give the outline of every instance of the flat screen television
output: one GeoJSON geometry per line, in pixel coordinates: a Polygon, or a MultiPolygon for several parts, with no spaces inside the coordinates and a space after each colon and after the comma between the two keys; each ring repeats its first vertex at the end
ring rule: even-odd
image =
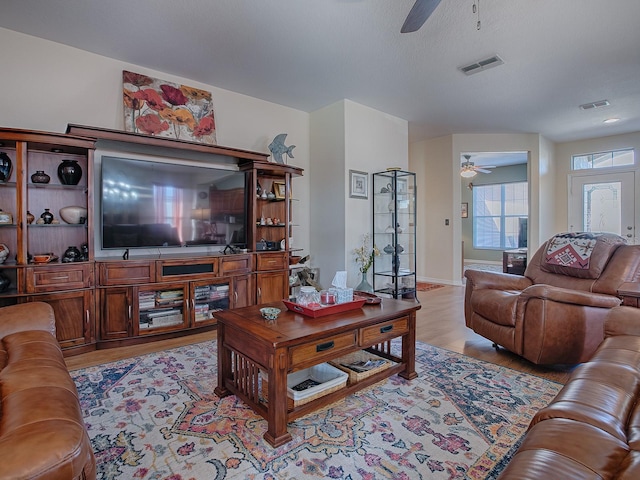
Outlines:
{"type": "Polygon", "coordinates": [[[187,164],[170,163],[162,161],[101,155],[101,239],[103,249],[116,249],[218,245],[246,246],[246,224],[247,202],[245,172],[187,164]]]}

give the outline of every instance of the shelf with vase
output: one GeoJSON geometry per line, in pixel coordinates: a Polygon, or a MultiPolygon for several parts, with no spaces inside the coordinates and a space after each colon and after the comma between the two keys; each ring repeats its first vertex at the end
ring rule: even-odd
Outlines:
{"type": "Polygon", "coordinates": [[[373,237],[374,243],[380,246],[382,255],[374,260],[373,271],[374,293],[388,294],[396,298],[415,298],[416,286],[416,245],[415,186],[416,178],[415,173],[398,170],[373,173],[373,237]]]}

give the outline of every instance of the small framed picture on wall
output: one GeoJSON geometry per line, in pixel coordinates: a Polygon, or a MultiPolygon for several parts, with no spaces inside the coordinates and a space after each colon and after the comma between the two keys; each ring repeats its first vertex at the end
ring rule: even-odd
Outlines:
{"type": "Polygon", "coordinates": [[[462,204],[461,202],[461,218],[468,218],[468,204],[467,202],[463,202],[462,204]]]}
{"type": "Polygon", "coordinates": [[[350,197],[355,198],[368,199],[368,173],[354,170],[349,170],[350,180],[350,197]]]}

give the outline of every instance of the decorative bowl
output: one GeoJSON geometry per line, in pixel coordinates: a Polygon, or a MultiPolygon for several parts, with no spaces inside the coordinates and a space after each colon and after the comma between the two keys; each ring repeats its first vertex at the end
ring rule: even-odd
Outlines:
{"type": "Polygon", "coordinates": [[[79,206],[68,206],[60,209],[59,213],[61,218],[68,224],[78,224],[85,223],[87,216],[87,208],[79,206]]]}
{"type": "Polygon", "coordinates": [[[33,256],[33,262],[36,263],[48,263],[53,260],[54,256],[53,254],[37,254],[33,256]]]}
{"type": "Polygon", "coordinates": [[[265,307],[260,309],[261,314],[265,319],[270,320],[276,320],[278,316],[281,311],[280,309],[273,307],[265,307]]]}

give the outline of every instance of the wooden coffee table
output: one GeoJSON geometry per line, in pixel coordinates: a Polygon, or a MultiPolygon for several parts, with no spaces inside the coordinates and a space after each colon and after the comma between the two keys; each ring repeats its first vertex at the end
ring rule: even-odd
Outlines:
{"type": "Polygon", "coordinates": [[[275,448],[292,440],[286,423],[397,373],[405,379],[415,379],[415,313],[421,305],[414,301],[384,298],[380,305],[366,305],[361,308],[318,318],[311,318],[287,310],[282,302],[225,311],[216,313],[218,324],[218,385],[214,391],[220,398],[234,393],[266,419],[269,424],[264,439],[275,448]],[[393,361],[391,366],[360,381],[289,410],[287,406],[287,374],[310,367],[362,349],[393,361]],[[277,321],[269,322],[262,318],[259,309],[267,305],[282,309],[277,321]],[[391,353],[391,339],[401,337],[401,358],[391,353]],[[268,381],[268,401],[260,391],[260,370],[268,381]]]}

